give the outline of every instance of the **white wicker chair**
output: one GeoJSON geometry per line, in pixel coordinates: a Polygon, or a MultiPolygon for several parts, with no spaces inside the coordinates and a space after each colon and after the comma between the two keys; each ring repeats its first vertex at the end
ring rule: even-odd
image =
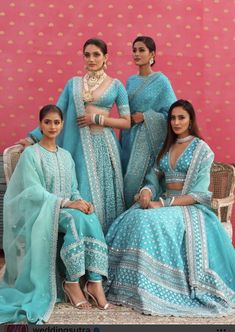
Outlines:
{"type": "Polygon", "coordinates": [[[212,166],[211,173],[210,189],[213,193],[212,202],[212,207],[224,226],[230,238],[232,239],[233,231],[231,221],[232,210],[234,202],[235,175],[235,167],[229,164],[218,162],[214,162],[212,166]]]}
{"type": "MultiPolygon", "coordinates": [[[[210,192],[211,190],[213,194],[212,201],[212,207],[225,228],[231,240],[233,232],[231,221],[232,208],[234,203],[235,172],[235,167],[229,164],[222,163],[218,162],[214,162],[212,166],[211,173],[210,192]]],[[[22,145],[14,145],[4,150],[3,154],[4,174],[5,172],[6,183],[8,183],[16,165],[22,151],[22,145]]]]}
{"type": "Polygon", "coordinates": [[[10,148],[6,148],[3,153],[3,163],[4,171],[6,182],[8,185],[11,176],[15,168],[21,153],[23,149],[22,145],[21,145],[17,144],[19,145],[15,145],[8,147],[10,148]]]}

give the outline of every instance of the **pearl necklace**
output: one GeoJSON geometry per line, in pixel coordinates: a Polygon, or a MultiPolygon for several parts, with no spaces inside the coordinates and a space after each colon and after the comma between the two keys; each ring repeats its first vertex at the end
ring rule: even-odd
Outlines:
{"type": "Polygon", "coordinates": [[[195,137],[191,135],[181,138],[177,138],[176,140],[176,143],[181,144],[189,141],[193,139],[195,137]]]}
{"type": "Polygon", "coordinates": [[[91,102],[94,100],[93,93],[100,85],[104,80],[107,76],[107,74],[102,70],[95,72],[90,72],[86,74],[83,78],[83,88],[84,86],[83,95],[83,100],[86,102],[91,102]]]}

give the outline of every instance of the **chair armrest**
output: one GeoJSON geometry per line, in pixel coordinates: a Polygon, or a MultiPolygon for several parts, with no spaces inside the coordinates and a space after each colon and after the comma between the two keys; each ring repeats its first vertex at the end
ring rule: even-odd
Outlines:
{"type": "Polygon", "coordinates": [[[234,196],[232,193],[231,195],[224,198],[213,198],[211,202],[211,207],[214,209],[218,209],[222,207],[226,207],[233,204],[234,202],[234,196]]]}
{"type": "Polygon", "coordinates": [[[13,172],[17,162],[23,149],[24,149],[22,145],[18,144],[16,145],[14,145],[7,148],[3,151],[3,162],[4,172],[6,180],[7,185],[13,172]]]}

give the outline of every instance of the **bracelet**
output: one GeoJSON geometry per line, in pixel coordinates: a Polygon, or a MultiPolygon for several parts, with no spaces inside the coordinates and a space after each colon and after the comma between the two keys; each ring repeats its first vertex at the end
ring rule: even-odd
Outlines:
{"type": "Polygon", "coordinates": [[[141,188],[141,190],[139,192],[140,195],[143,190],[148,190],[151,194],[152,197],[152,192],[150,188],[148,187],[145,187],[141,188]]]}
{"type": "Polygon", "coordinates": [[[174,195],[173,197],[164,199],[161,197],[159,197],[160,202],[161,202],[163,207],[167,207],[172,206],[175,199],[174,195]]]}
{"type": "Polygon", "coordinates": [[[99,125],[100,117],[100,115],[99,114],[95,114],[95,124],[99,125]]]}
{"type": "Polygon", "coordinates": [[[105,119],[104,115],[94,113],[93,115],[92,113],[91,119],[92,123],[103,126],[104,124],[104,119],[105,119]]]}
{"type": "Polygon", "coordinates": [[[100,115],[99,118],[99,124],[102,126],[104,126],[104,119],[105,119],[104,115],[100,115]]]}
{"type": "Polygon", "coordinates": [[[163,208],[164,206],[165,208],[165,202],[162,197],[159,197],[159,201],[161,202],[163,208]]]}
{"type": "Polygon", "coordinates": [[[175,199],[174,195],[171,199],[169,206],[172,206],[175,199]]]}

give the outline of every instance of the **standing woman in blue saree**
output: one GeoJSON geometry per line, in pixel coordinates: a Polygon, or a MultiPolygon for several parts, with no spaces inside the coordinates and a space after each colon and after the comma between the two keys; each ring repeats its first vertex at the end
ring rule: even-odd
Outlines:
{"type": "Polygon", "coordinates": [[[124,178],[124,187],[125,201],[128,208],[133,204],[134,196],[140,188],[147,173],[151,168],[160,149],[164,141],[166,134],[166,124],[167,114],[170,106],[176,99],[173,89],[167,77],[162,72],[155,72],[151,69],[155,62],[155,58],[156,46],[154,41],[151,37],[143,36],[139,36],[134,41],[132,45],[133,57],[135,64],[140,68],[138,73],[128,78],[126,87],[127,89],[131,114],[132,127],[126,130],[122,130],[121,134],[122,156],[122,162],[124,178]]]}
{"type": "Polygon", "coordinates": [[[158,156],[157,163],[146,177],[146,186],[141,189],[135,205],[125,212],[113,222],[107,234],[106,239],[109,249],[109,264],[108,299],[112,302],[129,306],[143,313],[155,315],[190,316],[212,316],[216,317],[235,313],[235,250],[226,232],[221,223],[210,207],[211,194],[208,190],[210,182],[210,170],[214,155],[210,148],[199,136],[193,107],[187,100],[177,100],[170,108],[168,118],[168,130],[165,142],[158,156]]]}
{"type": "Polygon", "coordinates": [[[63,126],[63,114],[56,105],[47,105],[40,110],[40,127],[43,137],[38,143],[26,148],[22,154],[8,185],[4,200],[4,226],[3,245],[6,265],[4,277],[0,284],[0,322],[14,322],[27,320],[32,323],[42,323],[48,321],[52,312],[57,299],[57,292],[62,290],[73,306],[79,309],[88,309],[92,306],[85,298],[80,286],[79,280],[82,275],[87,279],[84,291],[88,298],[92,297],[99,308],[104,309],[109,307],[102,288],[102,278],[107,276],[107,265],[108,261],[107,248],[100,223],[93,210],[92,204],[84,200],[77,189],[77,183],[74,162],[69,152],[56,145],[56,138],[59,134],[63,126]],[[63,263],[59,271],[57,263],[57,247],[63,263]],[[61,285],[59,281],[62,271],[65,279],[61,285]],[[60,233],[60,241],[57,240],[60,233]]]}
{"type": "MultiPolygon", "coordinates": [[[[124,211],[125,207],[124,202],[122,169],[121,166],[119,144],[115,134],[113,128],[121,129],[130,127],[130,116],[127,92],[121,82],[108,76],[105,72],[106,64],[108,58],[107,49],[105,42],[99,39],[89,39],[84,43],[83,51],[87,72],[83,77],[73,77],[67,83],[57,103],[64,115],[64,128],[58,139],[58,144],[70,152],[75,162],[76,172],[78,180],[78,187],[81,194],[85,199],[92,202],[95,208],[95,211],[102,225],[104,232],[108,229],[109,224],[119,215],[124,211]],[[120,118],[114,118],[110,117],[110,112],[115,103],[116,103],[120,118]]],[[[37,141],[41,138],[40,130],[36,129],[29,134],[32,140],[37,141]]],[[[25,139],[19,142],[24,144],[25,139]]]]}

